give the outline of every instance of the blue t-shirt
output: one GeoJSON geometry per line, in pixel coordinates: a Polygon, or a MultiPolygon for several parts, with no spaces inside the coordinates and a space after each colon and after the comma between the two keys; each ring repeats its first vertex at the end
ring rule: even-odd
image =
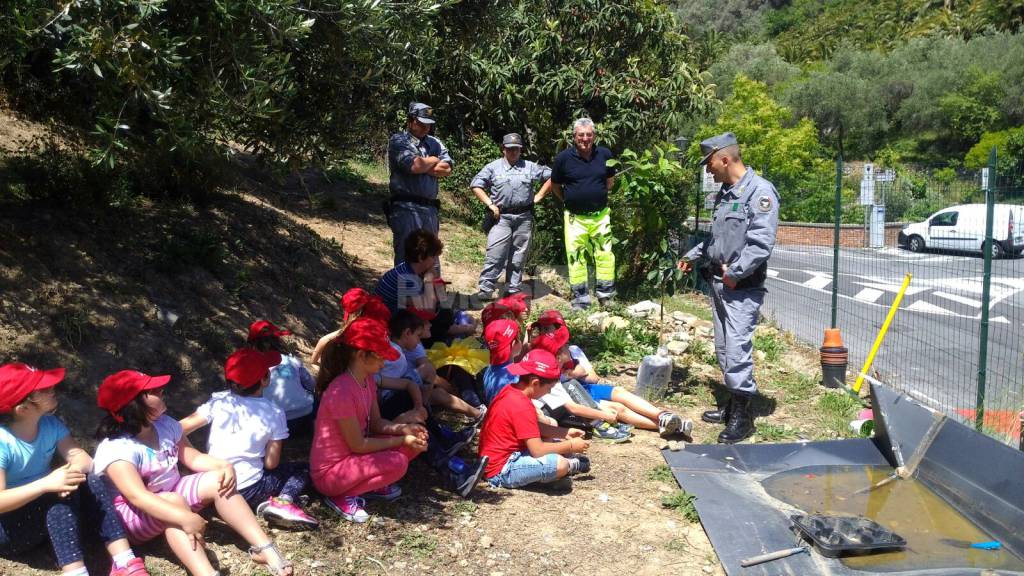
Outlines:
{"type": "Polygon", "coordinates": [[[615,175],[615,169],[607,165],[607,161],[613,158],[611,151],[605,147],[594,146],[589,159],[583,159],[574,145],[557,155],[553,163],[551,175],[552,182],[561,185],[565,208],[571,213],[577,214],[601,211],[607,206],[608,198],[607,179],[615,175]]]}
{"type": "Polygon", "coordinates": [[[518,377],[510,373],[507,368],[512,362],[510,361],[499,365],[490,365],[485,369],[483,377],[483,383],[485,396],[484,401],[489,406],[493,400],[501,390],[510,384],[518,381],[518,377]]]}
{"type": "Polygon", "coordinates": [[[27,484],[44,476],[50,472],[50,465],[58,443],[69,435],[69,430],[56,416],[46,415],[40,419],[38,432],[33,442],[26,442],[18,438],[5,427],[0,427],[0,468],[6,472],[6,487],[11,488],[27,484]]]}
{"type": "Polygon", "coordinates": [[[413,270],[409,263],[404,261],[385,273],[378,282],[375,288],[375,294],[381,298],[392,314],[396,314],[399,309],[406,308],[407,300],[410,297],[423,295],[424,289],[423,281],[413,270]]]}

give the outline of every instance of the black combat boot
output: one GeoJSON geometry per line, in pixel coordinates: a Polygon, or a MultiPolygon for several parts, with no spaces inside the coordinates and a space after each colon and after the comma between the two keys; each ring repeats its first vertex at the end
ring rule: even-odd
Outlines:
{"type": "Polygon", "coordinates": [[[719,403],[717,408],[713,410],[709,410],[702,413],[701,418],[704,422],[715,424],[720,424],[728,422],[733,400],[733,395],[730,391],[727,398],[723,401],[719,403]]]}
{"type": "Polygon", "coordinates": [[[718,438],[719,443],[731,444],[739,442],[749,437],[755,432],[754,419],[752,415],[750,406],[751,396],[740,394],[733,394],[732,404],[727,426],[720,434],[718,438]]]}

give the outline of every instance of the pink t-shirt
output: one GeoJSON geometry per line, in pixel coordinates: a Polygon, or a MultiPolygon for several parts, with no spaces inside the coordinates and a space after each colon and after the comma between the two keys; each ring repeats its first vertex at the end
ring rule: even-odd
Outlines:
{"type": "Polygon", "coordinates": [[[316,419],[310,458],[310,467],[313,474],[325,471],[351,454],[351,449],[346,443],[338,423],[338,419],[355,418],[359,423],[362,434],[367,436],[371,407],[376,400],[377,388],[372,378],[367,378],[364,386],[359,385],[351,375],[346,372],[333,380],[323,395],[316,419]]]}

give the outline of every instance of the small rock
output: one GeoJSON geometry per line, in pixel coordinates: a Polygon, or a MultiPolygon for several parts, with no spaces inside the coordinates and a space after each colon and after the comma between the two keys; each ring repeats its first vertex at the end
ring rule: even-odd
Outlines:
{"type": "Polygon", "coordinates": [[[633,317],[653,317],[659,315],[661,311],[661,306],[649,300],[645,300],[629,306],[626,310],[629,315],[633,317]]]}
{"type": "Polygon", "coordinates": [[[608,502],[609,500],[609,495],[605,493],[601,493],[598,497],[598,500],[602,502],[608,502]]]}
{"type": "Polygon", "coordinates": [[[677,356],[681,355],[686,352],[689,346],[689,341],[682,341],[674,340],[667,343],[666,348],[671,355],[677,356]]]}
{"type": "Polygon", "coordinates": [[[676,311],[672,313],[673,320],[682,322],[687,325],[691,325],[701,319],[691,314],[681,311],[676,311]]]}
{"type": "Polygon", "coordinates": [[[661,492],[668,494],[669,494],[675,491],[672,488],[668,486],[663,484],[659,484],[657,489],[661,492]]]}
{"type": "Polygon", "coordinates": [[[660,450],[664,450],[669,448],[669,442],[666,440],[661,440],[658,444],[658,449],[660,450]]]}
{"type": "Polygon", "coordinates": [[[459,561],[459,565],[462,567],[465,567],[469,565],[469,564],[468,560],[464,559],[463,559],[459,561]]]}
{"type": "Polygon", "coordinates": [[[601,321],[600,326],[602,330],[607,330],[611,327],[614,327],[618,329],[627,329],[630,323],[624,318],[617,316],[609,316],[601,321]]]}
{"type": "Polygon", "coordinates": [[[674,441],[669,441],[668,445],[668,449],[673,452],[683,450],[685,447],[685,442],[673,440],[674,441]]]}
{"type": "Polygon", "coordinates": [[[166,309],[160,306],[157,306],[157,318],[169,326],[173,328],[180,318],[180,314],[168,309],[166,309]]]}
{"type": "Polygon", "coordinates": [[[755,361],[760,362],[764,362],[766,359],[766,354],[764,351],[760,350],[756,350],[755,349],[754,354],[755,361]]]}
{"type": "Polygon", "coordinates": [[[714,572],[714,568],[710,565],[706,565],[702,567],[703,572],[707,574],[711,574],[714,572]]]}
{"type": "Polygon", "coordinates": [[[481,537],[478,543],[478,547],[483,548],[489,548],[493,544],[493,540],[491,537],[484,535],[486,536],[481,537]]]}
{"type": "Polygon", "coordinates": [[[685,331],[679,331],[671,334],[670,336],[670,340],[679,341],[683,341],[688,342],[691,338],[689,332],[685,331]]]}
{"type": "Polygon", "coordinates": [[[500,571],[494,571],[490,573],[490,576],[504,576],[504,573],[500,571]]]}
{"type": "Polygon", "coordinates": [[[611,315],[607,312],[597,312],[592,314],[587,317],[587,323],[592,326],[601,326],[603,321],[611,315]]]}

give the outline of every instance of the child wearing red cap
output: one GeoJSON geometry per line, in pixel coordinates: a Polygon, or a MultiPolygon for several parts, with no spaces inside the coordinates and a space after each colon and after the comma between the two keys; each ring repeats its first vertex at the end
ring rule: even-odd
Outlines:
{"type": "Polygon", "coordinates": [[[250,325],[246,346],[261,351],[277,351],[281,358],[280,364],[271,368],[269,383],[262,393],[263,397],[272,401],[285,412],[289,433],[294,436],[311,432],[314,418],[316,404],[314,394],[315,380],[299,358],[287,352],[281,337],[291,335],[289,330],[282,329],[265,320],[259,320],[250,325]]]}
{"type": "Polygon", "coordinates": [[[346,519],[355,522],[364,522],[369,519],[362,495],[392,500],[402,493],[395,483],[406,474],[409,461],[427,449],[427,431],[421,424],[397,424],[382,418],[377,401],[377,389],[373,376],[380,371],[385,360],[396,360],[399,354],[391,345],[387,337],[387,326],[376,318],[358,317],[344,325],[339,335],[324,347],[316,388],[322,396],[316,420],[310,458],[311,474],[314,485],[325,497],[325,504],[346,519]]]}
{"type": "Polygon", "coordinates": [[[91,474],[92,460],[53,413],[58,406],[54,386],[64,379],[65,369],[39,370],[24,364],[16,363],[0,366],[0,482],[0,555],[7,556],[29,550],[49,537],[58,563],[64,575],[85,576],[89,573],[83,561],[80,533],[82,522],[97,531],[112,559],[111,576],[149,576],[143,560],[135,557],[107,486],[100,478],[91,474]],[[49,466],[54,452],[59,452],[66,464],[52,471],[49,466]]]}
{"type": "Polygon", "coordinates": [[[119,493],[113,501],[132,542],[145,542],[163,534],[173,552],[192,576],[209,576],[219,574],[212,566],[206,554],[203,537],[207,521],[198,512],[212,503],[220,517],[250,544],[249,553],[254,562],[265,564],[275,576],[292,576],[292,567],[264,531],[244,498],[237,492],[235,471],[230,462],[202,453],[192,446],[179,423],[166,414],[163,391],[171,376],[152,376],[132,370],[123,370],[104,379],[98,390],[97,403],[106,413],[96,433],[100,440],[93,461],[95,473],[108,476],[119,493]],[[178,470],[179,462],[196,473],[182,477],[178,470]]]}
{"type": "MultiPolygon", "coordinates": [[[[641,397],[636,395],[622,387],[602,383],[582,349],[569,343],[570,335],[563,318],[556,310],[547,310],[531,326],[531,347],[542,347],[557,356],[565,368],[561,378],[562,382],[577,381],[599,406],[601,410],[595,410],[572,401],[564,402],[565,407],[574,414],[588,418],[599,418],[611,424],[619,423],[619,430],[628,434],[627,428],[635,427],[646,430],[658,431],[661,436],[666,437],[679,433],[689,435],[692,430],[692,421],[681,417],[673,412],[660,409],[641,397]]],[[[597,427],[594,435],[607,434],[604,427],[597,427]]]]}
{"type": "Polygon", "coordinates": [[[545,350],[536,349],[530,351],[521,361],[508,365],[508,371],[519,379],[499,391],[485,417],[480,436],[479,455],[489,458],[486,475],[490,484],[495,487],[516,488],[539,482],[549,483],[569,475],[588,472],[590,467],[589,459],[580,454],[588,449],[589,443],[583,439],[582,430],[558,430],[555,434],[565,440],[548,442],[543,439],[532,400],[547,394],[558,381],[560,371],[554,356],[545,350]]]}
{"type": "Polygon", "coordinates": [[[315,529],[319,523],[298,506],[299,498],[309,487],[309,465],[304,462],[282,462],[283,441],[289,436],[284,410],[263,395],[270,382],[270,369],[281,364],[281,355],[275,351],[262,351],[246,348],[235,351],[225,363],[225,379],[230,389],[215,393],[191,415],[179,421],[186,435],[206,425],[211,426],[208,442],[208,454],[231,462],[235,470],[237,490],[258,515],[272,524],[289,528],[315,529]]]}
{"type": "Polygon", "coordinates": [[[509,372],[508,367],[520,356],[523,346],[519,326],[516,321],[506,318],[494,319],[486,325],[484,331],[484,340],[490,352],[490,365],[485,369],[483,377],[484,400],[487,405],[491,405],[493,401],[500,391],[508,385],[516,381],[517,377],[509,372]]]}

